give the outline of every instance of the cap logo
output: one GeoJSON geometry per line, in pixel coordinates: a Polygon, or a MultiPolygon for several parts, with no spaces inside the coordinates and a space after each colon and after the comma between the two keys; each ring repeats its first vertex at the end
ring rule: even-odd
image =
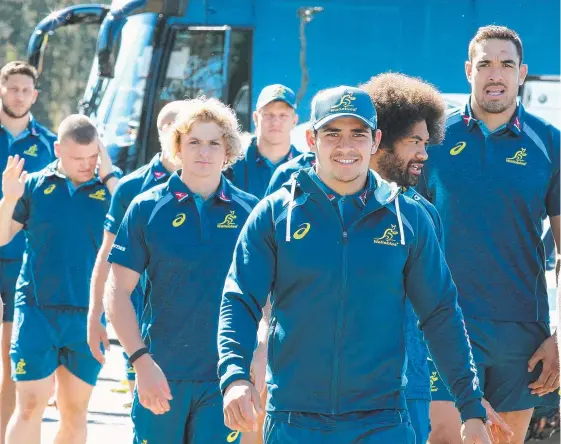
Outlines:
{"type": "Polygon", "coordinates": [[[352,106],[352,102],[357,99],[354,97],[352,92],[348,92],[343,95],[340,100],[337,104],[331,107],[331,111],[349,111],[354,112],[358,109],[357,108],[352,106]]]}
{"type": "Polygon", "coordinates": [[[285,98],[286,93],[286,89],[282,86],[278,86],[272,93],[274,97],[283,98],[285,98]]]}

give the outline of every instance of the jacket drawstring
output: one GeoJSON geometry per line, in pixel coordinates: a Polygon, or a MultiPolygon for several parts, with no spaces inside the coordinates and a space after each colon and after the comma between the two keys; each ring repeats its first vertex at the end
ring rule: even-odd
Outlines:
{"type": "Polygon", "coordinates": [[[292,212],[294,204],[294,200],[296,184],[296,180],[293,176],[291,182],[290,194],[290,198],[288,206],[287,220],[286,229],[286,242],[290,242],[291,238],[291,222],[292,212]]]}
{"type": "Polygon", "coordinates": [[[395,200],[395,204],[397,216],[400,237],[401,241],[400,240],[401,245],[405,245],[404,232],[402,221],[399,204],[399,195],[397,195],[395,200]]]}

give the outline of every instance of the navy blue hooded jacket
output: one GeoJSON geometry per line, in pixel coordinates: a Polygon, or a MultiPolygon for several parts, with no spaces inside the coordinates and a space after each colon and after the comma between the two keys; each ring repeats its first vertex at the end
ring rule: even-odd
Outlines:
{"type": "Polygon", "coordinates": [[[267,381],[269,396],[267,410],[334,414],[381,409],[404,409],[406,405],[404,393],[404,373],[405,353],[404,320],[406,293],[419,317],[430,350],[443,378],[451,389],[463,419],[486,416],[479,400],[482,396],[461,311],[457,303],[457,291],[440,249],[432,224],[425,210],[370,170],[367,188],[361,196],[362,215],[344,232],[335,207],[305,169],[293,176],[291,183],[261,201],[253,211],[240,234],[223,292],[218,335],[220,384],[223,391],[235,380],[250,380],[249,372],[261,310],[270,294],[272,307],[269,336],[267,381]]]}

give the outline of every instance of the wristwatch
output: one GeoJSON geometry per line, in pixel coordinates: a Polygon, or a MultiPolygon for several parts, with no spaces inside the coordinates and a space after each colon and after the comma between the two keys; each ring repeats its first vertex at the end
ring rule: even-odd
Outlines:
{"type": "Polygon", "coordinates": [[[101,180],[102,184],[106,184],[109,180],[113,178],[117,178],[117,174],[113,171],[108,174],[101,180]]]}

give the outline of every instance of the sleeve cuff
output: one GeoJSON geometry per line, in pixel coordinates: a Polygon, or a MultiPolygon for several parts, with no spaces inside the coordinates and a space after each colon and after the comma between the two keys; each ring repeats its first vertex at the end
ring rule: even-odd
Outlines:
{"type": "Polygon", "coordinates": [[[228,366],[235,368],[230,368],[226,373],[220,377],[220,389],[223,396],[228,387],[234,382],[240,380],[251,381],[249,374],[240,368],[236,366],[228,366]]]}
{"type": "Polygon", "coordinates": [[[477,418],[482,419],[484,423],[487,421],[487,416],[486,411],[481,402],[481,399],[477,398],[468,402],[468,403],[459,408],[462,423],[468,421],[466,420],[477,418]]]}
{"type": "Polygon", "coordinates": [[[107,258],[107,262],[114,264],[120,265],[131,270],[136,272],[141,275],[144,273],[145,269],[142,265],[133,263],[129,258],[121,254],[114,253],[112,249],[107,258]]]}
{"type": "Polygon", "coordinates": [[[104,229],[109,232],[115,235],[117,234],[119,227],[112,215],[107,214],[104,223],[104,229]]]}

